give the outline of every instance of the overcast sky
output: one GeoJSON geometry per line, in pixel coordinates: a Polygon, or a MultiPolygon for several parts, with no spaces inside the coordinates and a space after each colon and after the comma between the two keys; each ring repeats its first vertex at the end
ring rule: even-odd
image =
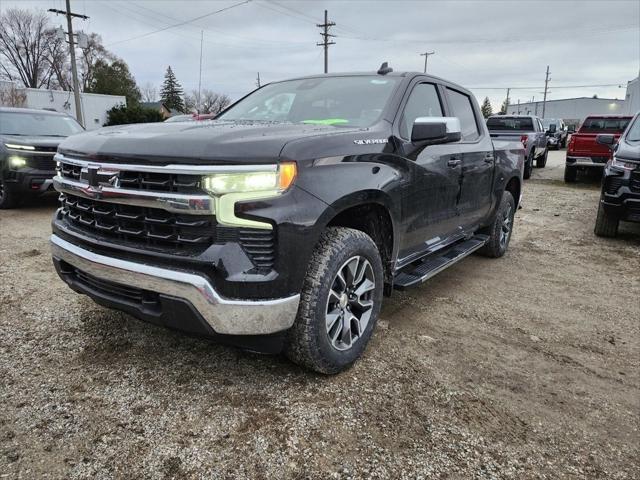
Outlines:
{"type": "MultiPolygon", "coordinates": [[[[148,81],[160,86],[166,67],[170,64],[186,91],[197,89],[200,52],[200,32],[204,31],[202,86],[237,98],[255,88],[256,75],[259,71],[263,83],[293,76],[321,73],[323,68],[322,48],[315,45],[321,40],[316,23],[322,23],[324,9],[329,10],[329,19],[337,24],[332,30],[336,44],[330,47],[329,71],[372,71],[385,60],[396,70],[422,71],[425,61],[420,52],[435,51],[429,58],[428,71],[472,89],[480,102],[488,95],[496,111],[506,94],[506,87],[512,87],[511,100],[542,99],[546,65],[551,65],[550,99],[597,95],[602,98],[624,98],[626,82],[638,76],[640,68],[640,1],[581,0],[503,1],[293,0],[217,0],[181,1],[157,0],[72,0],[72,11],[90,16],[89,21],[74,20],[74,29],[101,34],[106,47],[125,60],[140,86],[148,81]],[[566,86],[616,84],[609,87],[562,88],[566,86]],[[219,14],[213,12],[232,6],[219,14]]],[[[0,8],[64,9],[64,0],[1,0],[0,8]]],[[[51,14],[53,24],[62,24],[63,18],[51,14]]]]}

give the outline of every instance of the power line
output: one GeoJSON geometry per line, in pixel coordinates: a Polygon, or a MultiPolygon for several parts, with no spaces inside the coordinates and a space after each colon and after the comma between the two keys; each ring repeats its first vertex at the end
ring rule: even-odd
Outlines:
{"type": "Polygon", "coordinates": [[[111,46],[130,41],[135,40],[164,31],[177,27],[188,24],[193,22],[231,9],[251,2],[251,0],[246,0],[229,6],[194,18],[171,25],[143,34],[118,41],[110,43],[106,46],[111,46]]]}
{"type": "MultiPolygon", "coordinates": [[[[538,86],[518,87],[508,87],[504,86],[490,87],[482,86],[484,87],[475,87],[473,86],[465,88],[471,89],[478,90],[502,90],[506,89],[515,90],[529,90],[533,91],[538,90],[545,87],[539,85],[538,86]]],[[[556,85],[552,88],[559,89],[587,88],[604,87],[617,87],[622,88],[622,84],[618,83],[611,84],[601,84],[579,85],[564,85],[560,86],[556,85]]]]}

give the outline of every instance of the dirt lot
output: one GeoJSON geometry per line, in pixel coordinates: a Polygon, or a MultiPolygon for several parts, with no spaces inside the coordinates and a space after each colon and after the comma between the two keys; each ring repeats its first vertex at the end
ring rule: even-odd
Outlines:
{"type": "Polygon", "coordinates": [[[54,202],[0,213],[0,462],[0,478],[489,478],[640,478],[640,227],[628,223],[617,240],[597,239],[592,232],[599,193],[597,179],[567,187],[561,180],[564,152],[552,152],[547,169],[537,170],[525,187],[524,208],[519,211],[509,253],[498,261],[472,256],[419,288],[387,298],[377,331],[364,359],[348,372],[331,378],[310,374],[280,358],[249,354],[142,323],[122,313],[109,311],[70,291],[56,276],[50,261],[47,240],[54,202]]]}

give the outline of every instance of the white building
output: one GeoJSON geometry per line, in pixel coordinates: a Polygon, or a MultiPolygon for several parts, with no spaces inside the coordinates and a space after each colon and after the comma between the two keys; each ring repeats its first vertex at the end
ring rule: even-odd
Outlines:
{"type": "MultiPolygon", "coordinates": [[[[547,100],[546,104],[544,117],[549,118],[559,118],[564,120],[568,125],[578,125],[589,115],[616,114],[627,114],[625,100],[585,97],[554,100],[547,100]]],[[[543,105],[543,101],[538,101],[509,105],[507,109],[507,114],[512,115],[516,114],[529,115],[536,115],[542,118],[543,105]]]]}
{"type": "MultiPolygon", "coordinates": [[[[27,108],[42,109],[47,109],[56,111],[66,113],[75,118],[75,102],[73,92],[68,91],[25,88],[17,88],[18,91],[24,93],[26,97],[25,103],[19,106],[27,108]]],[[[102,127],[107,120],[107,111],[116,106],[122,104],[126,105],[126,97],[120,96],[86,93],[81,93],[80,97],[85,126],[86,130],[93,130],[102,127]]],[[[11,88],[13,84],[9,82],[0,82],[0,89],[6,90],[11,88]]]]}
{"type": "Polygon", "coordinates": [[[634,114],[640,111],[640,77],[636,77],[635,79],[628,82],[626,91],[625,100],[625,113],[630,114],[634,114]]]}

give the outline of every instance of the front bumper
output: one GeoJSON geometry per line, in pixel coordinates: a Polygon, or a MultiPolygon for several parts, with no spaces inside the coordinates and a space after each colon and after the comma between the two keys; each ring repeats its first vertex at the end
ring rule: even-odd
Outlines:
{"type": "MultiPolygon", "coordinates": [[[[173,299],[189,305],[197,316],[201,317],[215,334],[230,335],[265,335],[283,331],[291,327],[295,319],[299,302],[299,294],[283,298],[264,300],[233,300],[222,297],[205,277],[197,274],[139,263],[98,254],[73,244],[54,234],[51,238],[52,255],[60,277],[77,291],[87,294],[100,303],[109,297],[111,306],[131,313],[146,320],[145,294],[157,294],[168,302],[156,301],[154,305],[156,316],[163,316],[162,306],[173,299]],[[142,292],[139,308],[132,308],[131,294],[126,290],[130,285],[142,292]],[[102,291],[97,291],[95,286],[101,282],[108,282],[102,291]],[[79,280],[86,276],[97,280],[88,282],[79,280]],[[82,275],[72,276],[77,271],[82,275]]],[[[174,327],[181,328],[178,322],[174,327]]]]}
{"type": "Polygon", "coordinates": [[[22,193],[42,194],[49,193],[55,193],[53,182],[53,178],[56,172],[54,171],[32,169],[30,168],[15,170],[7,170],[4,175],[4,179],[7,185],[10,185],[14,191],[22,193]]]}

